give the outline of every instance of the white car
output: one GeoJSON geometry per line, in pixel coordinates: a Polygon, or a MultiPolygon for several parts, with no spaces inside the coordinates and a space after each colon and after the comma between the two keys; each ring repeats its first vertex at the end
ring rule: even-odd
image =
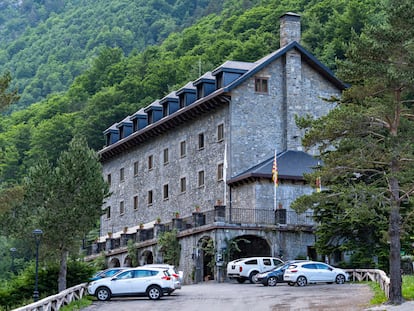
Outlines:
{"type": "Polygon", "coordinates": [[[249,280],[253,284],[255,275],[262,272],[271,270],[282,263],[284,262],[281,259],[273,257],[250,257],[248,258],[243,258],[231,261],[227,265],[227,277],[230,279],[236,279],[238,283],[242,283],[246,280],[249,280]]]}
{"type": "Polygon", "coordinates": [[[342,269],[333,267],[327,264],[321,262],[309,261],[304,262],[299,262],[291,264],[285,271],[283,277],[285,282],[292,286],[296,284],[299,286],[304,286],[310,283],[331,283],[335,282],[338,284],[342,284],[349,280],[349,274],[342,269]]]}
{"type": "Polygon", "coordinates": [[[177,271],[175,267],[175,266],[167,264],[148,264],[143,266],[144,267],[149,267],[162,268],[167,269],[169,273],[174,279],[174,288],[177,289],[181,289],[183,280],[183,271],[177,271]]]}
{"type": "Polygon", "coordinates": [[[174,278],[169,274],[168,269],[147,267],[140,267],[136,268],[131,268],[123,270],[112,277],[104,278],[91,282],[88,286],[88,293],[97,297],[98,300],[104,301],[108,300],[112,297],[145,296],[152,300],[160,299],[165,294],[169,294],[175,290],[174,285],[174,278]]]}

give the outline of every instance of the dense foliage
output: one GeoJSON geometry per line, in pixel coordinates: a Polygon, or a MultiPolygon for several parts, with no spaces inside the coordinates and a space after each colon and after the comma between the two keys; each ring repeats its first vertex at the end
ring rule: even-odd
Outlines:
{"type": "Polygon", "coordinates": [[[40,1],[32,0],[16,1],[10,0],[0,2],[0,66],[10,70],[21,92],[21,99],[17,107],[21,108],[45,98],[51,93],[66,91],[72,80],[90,66],[90,57],[96,55],[102,47],[118,47],[127,55],[133,50],[142,51],[144,47],[160,43],[171,33],[191,24],[200,17],[221,10],[222,1],[198,0],[139,0],[135,1],[123,0],[105,0],[101,1],[87,0],[58,0],[40,1]]]}
{"type": "Polygon", "coordinates": [[[396,304],[402,303],[401,282],[401,241],[411,244],[410,238],[413,234],[413,204],[412,195],[414,191],[414,147],[412,140],[414,133],[414,52],[413,48],[414,28],[414,3],[410,0],[391,0],[387,2],[384,21],[380,24],[368,25],[360,36],[355,35],[349,47],[346,60],[340,62],[340,75],[352,86],[343,92],[339,106],[325,116],[317,120],[306,118],[301,120],[302,125],[308,129],[303,142],[305,146],[319,146],[324,165],[320,173],[329,190],[312,196],[316,205],[315,211],[323,224],[319,230],[323,230],[323,247],[341,248],[351,251],[359,250],[367,258],[377,255],[384,245],[389,244],[390,302],[396,304]]]}

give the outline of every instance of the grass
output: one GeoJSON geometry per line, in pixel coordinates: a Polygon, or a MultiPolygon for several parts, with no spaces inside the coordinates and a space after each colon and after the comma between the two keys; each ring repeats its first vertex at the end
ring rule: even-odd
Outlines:
{"type": "Polygon", "coordinates": [[[91,303],[92,305],[93,297],[89,296],[85,296],[81,299],[76,301],[74,301],[68,305],[64,306],[58,310],[62,311],[77,311],[90,305],[91,303]]]}
{"type": "MultiPolygon", "coordinates": [[[[404,299],[407,300],[414,300],[414,276],[412,275],[404,275],[403,277],[402,290],[402,294],[404,299]]],[[[371,288],[374,293],[374,297],[372,298],[370,302],[372,305],[376,305],[386,303],[387,299],[384,293],[381,289],[378,283],[372,282],[367,282],[367,283],[371,288]]]]}

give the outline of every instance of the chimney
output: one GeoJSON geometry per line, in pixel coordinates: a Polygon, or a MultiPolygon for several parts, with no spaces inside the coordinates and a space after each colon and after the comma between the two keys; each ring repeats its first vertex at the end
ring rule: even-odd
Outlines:
{"type": "Polygon", "coordinates": [[[301,31],[300,19],[300,15],[295,13],[289,12],[280,17],[280,48],[285,46],[294,41],[300,43],[301,31]]]}

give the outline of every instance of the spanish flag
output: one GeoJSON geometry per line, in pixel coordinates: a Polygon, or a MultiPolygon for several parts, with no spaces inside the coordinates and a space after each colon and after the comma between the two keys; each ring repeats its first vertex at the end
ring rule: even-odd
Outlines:
{"type": "Polygon", "coordinates": [[[319,175],[316,179],[315,183],[316,185],[316,190],[318,193],[321,192],[321,178],[319,175]]]}

